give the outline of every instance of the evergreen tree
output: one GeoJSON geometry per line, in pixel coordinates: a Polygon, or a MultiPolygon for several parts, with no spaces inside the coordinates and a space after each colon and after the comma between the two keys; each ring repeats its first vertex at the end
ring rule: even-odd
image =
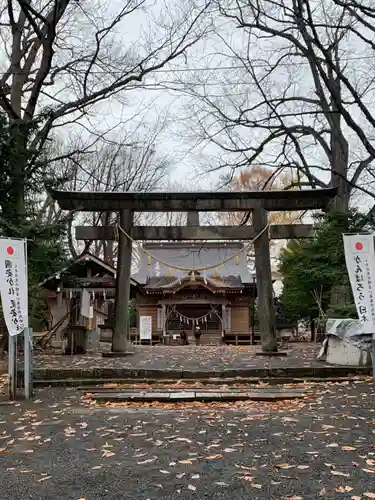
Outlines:
{"type": "Polygon", "coordinates": [[[32,326],[37,327],[46,320],[46,312],[44,302],[40,296],[39,283],[60,270],[67,260],[68,256],[65,244],[65,223],[51,225],[41,218],[38,209],[44,178],[45,171],[43,161],[43,152],[40,152],[38,160],[38,168],[31,171],[28,176],[19,179],[13,173],[14,160],[17,156],[17,145],[11,139],[10,127],[5,117],[0,115],[0,237],[19,238],[27,238],[29,297],[29,313],[32,326]],[[19,191],[18,182],[24,183],[24,198],[22,202],[24,209],[23,213],[17,210],[19,191]]]}
{"type": "Polygon", "coordinates": [[[281,252],[279,270],[283,278],[283,289],[280,299],[290,320],[309,320],[320,317],[322,312],[338,317],[356,317],[355,307],[349,291],[349,304],[345,303],[330,308],[333,288],[339,285],[350,291],[349,279],[346,268],[343,241],[343,233],[358,233],[374,230],[373,221],[368,215],[363,215],[353,210],[345,213],[330,213],[320,218],[314,237],[308,240],[294,240],[288,243],[287,247],[281,252]]]}

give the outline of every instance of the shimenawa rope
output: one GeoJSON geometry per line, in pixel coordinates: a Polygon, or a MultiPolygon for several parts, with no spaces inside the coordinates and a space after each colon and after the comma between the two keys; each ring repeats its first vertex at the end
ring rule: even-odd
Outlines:
{"type": "MultiPolygon", "coordinates": [[[[143,252],[154,260],[172,269],[183,271],[192,272],[199,271],[197,272],[213,269],[220,266],[225,264],[242,253],[243,249],[235,253],[229,257],[221,261],[209,266],[198,267],[194,268],[187,267],[174,265],[155,257],[154,255],[144,248],[139,245],[118,223],[115,227],[116,227],[117,235],[117,239],[119,235],[118,230],[119,230],[133,243],[143,252]]],[[[250,244],[254,244],[255,242],[264,232],[269,230],[269,224],[266,225],[251,241],[250,239],[250,244]]]]}

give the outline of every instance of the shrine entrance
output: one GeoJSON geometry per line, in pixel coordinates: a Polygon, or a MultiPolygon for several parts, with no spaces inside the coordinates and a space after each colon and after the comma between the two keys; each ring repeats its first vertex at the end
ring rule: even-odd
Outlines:
{"type": "Polygon", "coordinates": [[[189,342],[193,342],[196,328],[199,327],[202,339],[202,344],[220,344],[225,328],[230,329],[230,322],[228,321],[231,312],[230,307],[230,302],[224,299],[216,298],[212,297],[212,300],[196,299],[187,299],[161,300],[159,304],[163,325],[163,336],[169,339],[168,344],[172,340],[179,340],[182,331],[186,333],[189,342]]]}
{"type": "MultiPolygon", "coordinates": [[[[162,241],[166,242],[219,241],[224,245],[229,241],[250,241],[254,246],[259,315],[259,322],[262,350],[264,354],[277,352],[277,341],[269,243],[269,239],[279,239],[310,238],[313,233],[313,225],[309,224],[269,225],[267,211],[300,211],[326,209],[338,192],[337,187],[326,189],[250,192],[165,192],[161,193],[103,192],[77,192],[51,191],[51,196],[59,203],[60,209],[91,212],[120,212],[120,223],[114,226],[76,227],[76,236],[77,240],[118,240],[118,258],[117,263],[115,321],[112,346],[113,355],[122,355],[128,350],[129,334],[129,306],[132,254],[132,246],[135,241],[162,241]],[[188,212],[187,227],[155,226],[134,226],[134,212],[188,212]],[[200,226],[199,221],[199,212],[239,212],[251,214],[252,226],[200,226]]],[[[190,271],[195,280],[195,271],[210,269],[216,265],[214,261],[211,265],[185,267],[185,271],[190,271]]],[[[160,284],[161,296],[165,293],[165,284],[160,284]]],[[[171,264],[172,269],[182,268],[171,264]]]]}

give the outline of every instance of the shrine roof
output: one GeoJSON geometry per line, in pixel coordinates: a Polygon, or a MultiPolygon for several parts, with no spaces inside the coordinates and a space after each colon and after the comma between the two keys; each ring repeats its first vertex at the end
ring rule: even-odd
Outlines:
{"type": "Polygon", "coordinates": [[[145,252],[141,252],[139,270],[131,277],[140,284],[145,285],[148,283],[150,278],[161,277],[168,277],[169,273],[173,275],[173,279],[182,279],[186,277],[191,269],[198,269],[204,267],[212,267],[204,271],[200,271],[201,277],[205,276],[210,279],[214,278],[217,274],[221,277],[231,277],[239,278],[242,284],[253,283],[253,277],[248,268],[246,260],[247,258],[244,244],[236,242],[224,242],[175,243],[168,242],[160,244],[152,243],[142,245],[144,249],[153,257],[148,265],[148,256],[145,252]],[[184,270],[171,268],[168,272],[169,267],[167,264],[171,266],[189,268],[184,270]]]}
{"type": "Polygon", "coordinates": [[[92,277],[97,279],[102,278],[104,282],[106,280],[105,276],[112,278],[114,278],[116,274],[115,268],[114,268],[101,259],[88,252],[85,252],[69,263],[55,274],[49,277],[38,285],[52,290],[58,287],[61,281],[61,275],[68,275],[83,279],[87,277],[87,269],[91,270],[92,277]]]}
{"type": "MultiPolygon", "coordinates": [[[[245,287],[239,276],[213,277],[204,277],[199,275],[195,277],[195,283],[205,285],[208,287],[227,290],[230,289],[241,290],[245,287]]],[[[173,289],[177,289],[183,286],[186,281],[189,282],[191,278],[190,276],[186,276],[182,279],[174,277],[151,277],[143,288],[145,291],[154,290],[173,291],[173,289]]]]}

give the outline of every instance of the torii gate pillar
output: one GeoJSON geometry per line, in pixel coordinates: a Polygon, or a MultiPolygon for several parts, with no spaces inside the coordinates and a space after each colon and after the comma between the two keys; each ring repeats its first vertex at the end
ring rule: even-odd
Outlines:
{"type": "MultiPolygon", "coordinates": [[[[132,242],[119,228],[119,233],[116,278],[115,305],[115,325],[113,335],[112,348],[112,352],[119,353],[126,353],[128,349],[129,339],[129,306],[131,278],[132,242]]],[[[130,235],[133,223],[133,212],[130,210],[120,210],[120,227],[130,235]]]]}
{"type": "Polygon", "coordinates": [[[277,352],[277,345],[276,322],[274,306],[272,279],[270,257],[269,235],[267,227],[268,221],[267,211],[262,208],[255,208],[252,213],[253,226],[259,237],[255,239],[254,244],[255,257],[256,279],[258,294],[258,308],[261,313],[259,315],[259,322],[262,347],[262,351],[265,353],[277,352]]]}

